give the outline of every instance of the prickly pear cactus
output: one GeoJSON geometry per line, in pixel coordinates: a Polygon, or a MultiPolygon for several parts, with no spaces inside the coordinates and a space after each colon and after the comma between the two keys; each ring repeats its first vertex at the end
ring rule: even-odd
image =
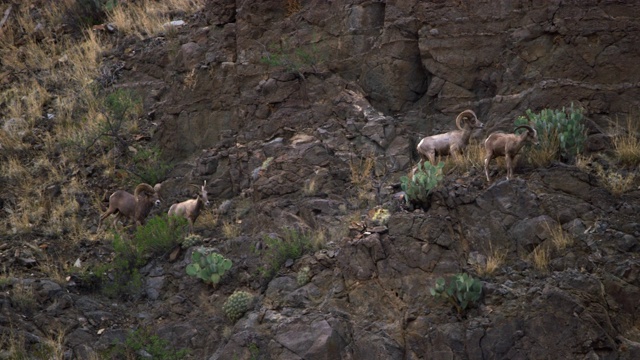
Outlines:
{"type": "Polygon", "coordinates": [[[299,271],[297,275],[297,282],[299,286],[302,286],[308,283],[310,279],[310,268],[306,266],[299,270],[299,271]]]}
{"type": "Polygon", "coordinates": [[[249,311],[249,306],[252,300],[253,300],[253,296],[249,293],[244,291],[235,291],[226,301],[223,306],[223,310],[229,319],[234,322],[241,318],[248,309],[249,311]]]}
{"type": "Polygon", "coordinates": [[[193,251],[192,256],[192,263],[187,266],[186,269],[187,274],[201,279],[207,283],[217,284],[225,273],[227,271],[232,267],[232,261],[219,254],[214,252],[208,253],[206,249],[201,248],[193,251]]]}
{"type": "Polygon", "coordinates": [[[188,234],[190,235],[186,236],[181,244],[182,249],[186,249],[193,246],[198,245],[202,243],[202,236],[201,236],[197,234],[188,234]]]}

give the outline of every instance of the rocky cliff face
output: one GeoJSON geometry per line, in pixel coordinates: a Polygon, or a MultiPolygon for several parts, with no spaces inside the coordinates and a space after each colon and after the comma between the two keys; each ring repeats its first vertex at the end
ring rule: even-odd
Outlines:
{"type": "Polygon", "coordinates": [[[526,109],[559,108],[575,103],[588,109],[595,131],[638,106],[638,70],[636,65],[638,34],[637,10],[633,3],[610,1],[532,3],[527,1],[464,3],[408,1],[387,2],[369,1],[311,1],[298,8],[287,7],[282,1],[266,1],[252,4],[229,1],[211,1],[199,22],[194,23],[192,32],[180,32],[175,39],[141,44],[136,67],[128,76],[134,79],[154,80],[156,90],[149,102],[163,122],[159,138],[175,158],[185,158],[196,149],[219,146],[221,138],[239,136],[244,141],[270,139],[283,127],[303,122],[313,131],[329,119],[345,121],[344,117],[331,111],[331,106],[345,89],[354,91],[367,100],[375,110],[398,121],[410,132],[407,137],[415,141],[418,133],[428,134],[451,128],[452,117],[465,108],[473,108],[491,130],[509,128],[512,121],[526,109]],[[197,80],[188,87],[167,86],[177,80],[186,80],[189,75],[197,80]],[[269,66],[266,59],[279,57],[284,66],[269,66]]]}
{"type": "MultiPolygon", "coordinates": [[[[393,173],[406,170],[414,158],[414,142],[422,135],[450,129],[455,114],[469,107],[477,112],[488,128],[478,138],[493,130],[511,128],[514,118],[528,109],[559,108],[575,103],[587,108],[592,135],[639,105],[640,67],[636,66],[640,28],[638,8],[630,2],[477,2],[465,3],[406,1],[315,1],[288,8],[282,1],[247,2],[211,1],[199,23],[166,44],[146,48],[149,53],[138,58],[149,63],[130,72],[133,77],[150,78],[158,67],[164,70],[150,103],[161,123],[156,137],[173,159],[184,159],[203,148],[190,175],[212,179],[215,196],[230,197],[246,190],[268,218],[287,219],[290,212],[312,225],[338,226],[342,209],[352,206],[341,191],[348,182],[348,164],[354,155],[372,154],[380,159],[377,167],[393,173]],[[196,80],[190,89],[167,86],[168,78],[185,78],[192,73],[196,80]],[[317,179],[320,197],[298,197],[310,178],[317,179]],[[273,156],[269,169],[256,179],[254,170],[273,156]]],[[[438,193],[435,205],[426,214],[398,213],[389,219],[388,230],[368,231],[344,239],[333,238],[334,247],[293,265],[292,272],[307,264],[312,270],[312,283],[299,288],[290,274],[270,282],[256,311],[237,324],[227,344],[221,344],[213,358],[231,358],[256,343],[271,358],[290,359],[381,358],[632,358],[638,355],[638,250],[637,197],[616,200],[594,186],[594,179],[562,167],[540,171],[524,180],[487,186],[469,178],[438,193]],[[498,276],[486,279],[483,305],[460,321],[427,294],[436,277],[471,269],[473,264],[486,262],[491,249],[501,249],[508,260],[498,276]],[[576,239],[574,245],[551,253],[550,273],[538,273],[532,265],[532,251],[539,246],[551,246],[550,226],[560,225],[576,239]]]]}
{"type": "MultiPolygon", "coordinates": [[[[511,129],[514,119],[527,109],[558,108],[578,103],[588,111],[591,152],[606,149],[603,133],[609,121],[628,116],[639,104],[640,9],[633,2],[599,1],[552,2],[346,1],[247,1],[211,0],[202,12],[188,19],[187,26],[149,40],[126,39],[104,60],[125,62],[117,87],[134,87],[143,92],[146,111],[157,128],[153,138],[176,165],[163,186],[168,200],[176,200],[178,188],[207,179],[211,198],[221,205],[222,220],[242,222],[242,236],[224,240],[220,227],[198,229],[212,247],[234,260],[234,269],[215,290],[184,273],[192,248],[172,262],[155,258],[143,269],[145,301],[124,305],[97,299],[82,289],[65,289],[50,281],[30,282],[43,306],[33,316],[12,319],[30,334],[41,335],[55,323],[70,324],[67,346],[81,359],[124,340],[128,324],[151,326],[176,346],[191,348],[194,359],[430,359],[545,358],[632,359],[640,357],[640,222],[640,191],[635,190],[619,196],[610,195],[592,175],[560,162],[546,168],[519,168],[516,180],[486,183],[478,170],[447,176],[427,211],[405,209],[392,197],[397,180],[416,161],[415,142],[422,136],[452,129],[456,114],[470,107],[486,125],[475,137],[482,139],[494,129],[511,129]],[[288,264],[269,281],[259,282],[260,258],[264,234],[290,224],[327,236],[325,248],[288,264]],[[468,271],[484,283],[480,304],[461,315],[428,293],[437,278],[468,271]],[[229,294],[241,287],[257,296],[252,309],[234,325],[225,319],[220,307],[229,294]],[[353,185],[352,170],[366,157],[375,159],[372,185],[364,195],[353,185]],[[375,205],[383,205],[391,214],[384,222],[364,214],[375,205]],[[535,249],[545,249],[549,263],[543,270],[535,267],[535,249]],[[555,244],[552,229],[561,228],[572,240],[563,246],[555,244]],[[495,255],[504,262],[492,275],[480,272],[495,255]],[[295,276],[308,266],[310,282],[300,285],[295,276]]],[[[94,244],[93,255],[107,252],[94,244]]]]}

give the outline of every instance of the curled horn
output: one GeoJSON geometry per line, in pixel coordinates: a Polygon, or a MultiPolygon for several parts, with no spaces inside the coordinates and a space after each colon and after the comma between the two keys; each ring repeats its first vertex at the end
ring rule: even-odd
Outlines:
{"type": "Polygon", "coordinates": [[[468,109],[466,110],[465,110],[458,115],[456,119],[456,125],[459,130],[463,130],[461,126],[460,121],[463,117],[468,116],[472,116],[474,117],[476,122],[477,122],[477,117],[475,113],[472,110],[468,109]]]}
{"type": "Polygon", "coordinates": [[[536,136],[537,136],[537,131],[532,127],[528,125],[520,125],[515,128],[514,131],[515,132],[520,129],[523,128],[525,129],[536,136]]]}
{"type": "Polygon", "coordinates": [[[155,189],[148,184],[144,183],[141,183],[135,188],[134,195],[137,198],[141,192],[143,192],[147,194],[153,194],[155,193],[155,189]]]}

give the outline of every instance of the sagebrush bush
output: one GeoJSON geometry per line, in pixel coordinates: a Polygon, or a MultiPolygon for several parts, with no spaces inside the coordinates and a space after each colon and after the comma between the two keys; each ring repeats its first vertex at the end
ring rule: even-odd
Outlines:
{"type": "Polygon", "coordinates": [[[313,244],[312,237],[310,233],[292,228],[282,228],[282,237],[273,237],[268,235],[263,238],[265,247],[263,255],[263,259],[266,264],[262,269],[263,275],[268,279],[272,278],[288,259],[295,260],[299,258],[307,252],[313,250],[313,244]]]}
{"type": "Polygon", "coordinates": [[[131,240],[125,239],[118,233],[114,233],[112,244],[115,255],[112,262],[99,267],[95,272],[102,279],[102,290],[105,295],[115,298],[129,298],[138,296],[141,292],[142,278],[138,270],[147,263],[150,258],[166,253],[176,246],[183,237],[187,227],[186,220],[180,221],[181,226],[169,226],[167,218],[163,215],[152,217],[144,226],[138,226],[131,240]]]}
{"type": "Polygon", "coordinates": [[[187,230],[187,220],[181,217],[177,217],[170,223],[166,214],[151,217],[143,226],[138,226],[133,238],[133,242],[135,249],[139,256],[153,256],[160,255],[169,251],[180,242],[187,230]]]}

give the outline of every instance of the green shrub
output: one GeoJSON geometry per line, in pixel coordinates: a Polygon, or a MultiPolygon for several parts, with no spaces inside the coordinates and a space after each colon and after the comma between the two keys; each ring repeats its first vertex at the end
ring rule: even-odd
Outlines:
{"type": "Polygon", "coordinates": [[[114,233],[112,244],[115,255],[112,262],[99,267],[94,272],[100,279],[102,292],[106,295],[113,298],[123,298],[134,297],[140,294],[142,278],[138,270],[147,263],[149,258],[163,254],[171,250],[186,231],[186,218],[179,222],[184,226],[169,226],[166,215],[152,217],[144,226],[138,226],[131,241],[124,239],[119,233],[114,233]]]}
{"type": "Polygon", "coordinates": [[[146,358],[166,360],[175,360],[184,359],[189,353],[189,349],[177,349],[170,344],[170,342],[154,334],[147,328],[141,328],[129,333],[125,339],[124,346],[120,345],[115,345],[105,354],[105,358],[145,359],[146,358]]]}
{"type": "Polygon", "coordinates": [[[142,278],[138,270],[144,263],[144,259],[139,257],[138,253],[132,243],[123,239],[119,234],[115,233],[112,243],[115,255],[113,261],[109,264],[102,265],[95,270],[96,275],[100,277],[102,286],[101,287],[102,293],[111,298],[134,298],[140,294],[142,283],[142,278]]]}
{"type": "Polygon", "coordinates": [[[217,284],[223,276],[232,266],[232,261],[215,252],[209,253],[203,248],[192,251],[192,263],[186,266],[186,270],[187,274],[201,279],[206,283],[217,284]]]}
{"type": "Polygon", "coordinates": [[[437,296],[443,298],[454,306],[459,314],[468,308],[469,305],[474,304],[479,300],[482,292],[482,286],[481,282],[465,273],[461,273],[455,275],[449,279],[448,286],[444,278],[437,278],[435,288],[430,288],[430,292],[432,296],[437,296]]]}
{"type": "Polygon", "coordinates": [[[170,223],[166,214],[151,217],[143,226],[138,226],[133,237],[133,243],[138,256],[142,258],[146,258],[161,255],[173,249],[183,237],[187,230],[187,220],[181,217],[177,217],[170,223]]]}
{"type": "Polygon", "coordinates": [[[282,231],[282,238],[267,236],[263,238],[265,247],[264,254],[264,259],[268,266],[262,269],[263,276],[267,279],[271,279],[284,264],[288,259],[295,260],[299,258],[307,252],[312,250],[312,238],[309,233],[292,228],[285,227],[282,231]]]}
{"type": "Polygon", "coordinates": [[[428,203],[428,198],[431,192],[443,178],[442,169],[444,166],[444,162],[439,162],[435,167],[429,161],[422,161],[418,163],[417,168],[412,178],[403,175],[400,180],[402,189],[405,194],[405,200],[407,204],[411,204],[422,207],[426,206],[428,203]]]}
{"type": "Polygon", "coordinates": [[[161,150],[155,147],[144,149],[139,149],[133,156],[131,160],[131,166],[129,166],[128,171],[133,174],[142,182],[150,184],[156,184],[161,182],[166,179],[167,175],[172,168],[172,164],[163,160],[161,156],[161,150]]]}
{"type": "Polygon", "coordinates": [[[243,291],[235,291],[226,301],[223,306],[223,310],[226,315],[233,323],[242,317],[247,310],[248,312],[253,297],[250,293],[243,291]]]}
{"type": "Polygon", "coordinates": [[[523,116],[518,117],[515,122],[515,126],[524,125],[532,125],[537,130],[541,149],[547,149],[559,145],[559,153],[555,156],[559,156],[560,160],[567,162],[573,161],[578,154],[582,152],[586,138],[586,129],[584,123],[583,110],[576,107],[572,104],[570,108],[558,110],[544,109],[539,113],[533,113],[529,108],[526,112],[527,116],[530,120],[523,116]]]}
{"type": "Polygon", "coordinates": [[[266,57],[265,55],[259,60],[270,67],[283,67],[287,71],[300,75],[304,80],[304,76],[302,75],[303,69],[308,68],[315,71],[315,66],[316,66],[326,61],[326,55],[321,53],[317,48],[315,44],[295,46],[283,43],[278,46],[269,46],[266,57]]]}

